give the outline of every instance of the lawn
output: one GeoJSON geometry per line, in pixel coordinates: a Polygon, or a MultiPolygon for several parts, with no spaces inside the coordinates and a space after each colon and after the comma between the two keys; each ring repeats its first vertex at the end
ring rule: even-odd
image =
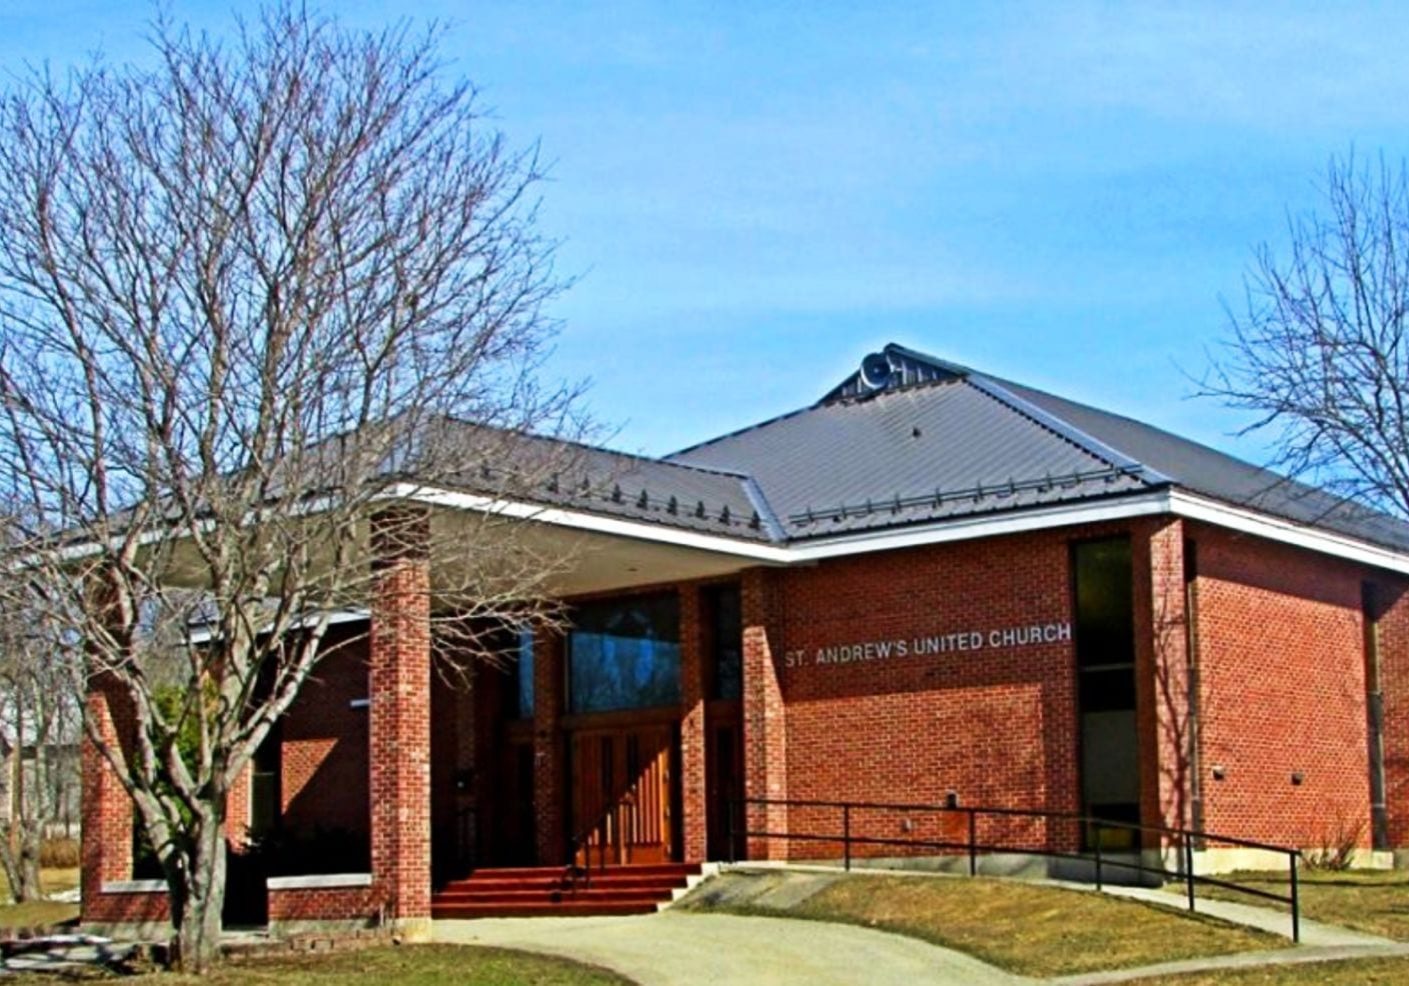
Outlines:
{"type": "MultiPolygon", "coordinates": [[[[78,904],[46,901],[35,901],[22,904],[0,904],[0,929],[45,927],[75,918],[78,913],[78,904]]],[[[75,888],[79,880],[79,869],[47,869],[41,872],[41,883],[46,893],[54,893],[75,888]]],[[[9,891],[8,885],[0,872],[0,900],[9,900],[9,891]]]]}
{"type": "Polygon", "coordinates": [[[727,886],[694,895],[682,905],[690,909],[769,914],[874,927],[916,937],[970,954],[997,966],[1022,974],[1049,976],[1122,968],[1167,961],[1286,946],[1284,939],[1201,916],[1086,891],[1076,891],[997,879],[888,876],[815,877],[816,891],[799,882],[804,874],[732,874],[723,879],[759,881],[732,894],[727,886]]]}
{"type": "MultiPolygon", "coordinates": [[[[1302,917],[1343,926],[1403,941],[1409,941],[1409,873],[1402,871],[1379,871],[1360,870],[1343,872],[1305,871],[1300,873],[1299,893],[1302,917]]],[[[1230,882],[1262,888],[1281,894],[1287,893],[1287,878],[1284,872],[1239,872],[1226,877],[1230,882]]],[[[1197,892],[1202,896],[1286,909],[1286,905],[1279,905],[1220,888],[1200,885],[1197,892]]]]}
{"type": "MultiPolygon", "coordinates": [[[[461,946],[426,945],[377,948],[339,953],[308,953],[294,956],[227,963],[207,977],[190,977],[159,973],[108,979],[126,986],[236,986],[267,984],[283,986],[358,986],[371,982],[394,983],[398,986],[604,986],[632,986],[632,981],[608,970],[560,959],[506,950],[461,946]]],[[[50,986],[70,980],[48,973],[3,978],[7,986],[50,986]]],[[[96,976],[90,973],[77,978],[92,983],[96,976]]]]}
{"type": "Polygon", "coordinates": [[[1313,986],[1399,986],[1409,981],[1409,959],[1362,959],[1348,961],[1305,963],[1290,965],[1275,965],[1243,970],[1221,970],[1214,972],[1132,980],[1126,986],[1313,986]]]}

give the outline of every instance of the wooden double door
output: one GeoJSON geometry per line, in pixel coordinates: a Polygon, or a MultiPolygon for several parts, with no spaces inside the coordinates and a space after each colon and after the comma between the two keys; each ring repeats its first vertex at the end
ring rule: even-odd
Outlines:
{"type": "Polygon", "coordinates": [[[592,866],[667,862],[676,858],[675,820],[679,798],[674,779],[678,774],[678,729],[675,724],[655,722],[579,728],[570,733],[569,760],[573,848],[577,865],[592,866]]]}

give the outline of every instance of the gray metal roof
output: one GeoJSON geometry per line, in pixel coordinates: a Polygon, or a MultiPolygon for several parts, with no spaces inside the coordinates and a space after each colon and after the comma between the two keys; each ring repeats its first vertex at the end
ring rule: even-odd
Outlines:
{"type": "Polygon", "coordinates": [[[1066,421],[1083,432],[1170,477],[1178,487],[1230,504],[1278,516],[1398,549],[1409,549],[1409,526],[1403,522],[1189,440],[1135,420],[1012,383],[1002,382],[1015,395],[1066,421]]]}
{"type": "Polygon", "coordinates": [[[1132,494],[1151,489],[1177,487],[1214,499],[1398,549],[1409,549],[1409,525],[1159,429],[892,344],[871,358],[883,373],[879,382],[861,369],[830,390],[816,405],[668,456],[673,463],[737,470],[754,478],[789,540],[1132,494]]]}
{"type": "Polygon", "coordinates": [[[1042,422],[1024,414],[966,378],[952,377],[862,398],[840,398],[676,454],[671,462],[744,470],[756,480],[791,540],[1131,493],[1150,487],[1138,465],[1093,453],[1042,422]]]}
{"type": "Polygon", "coordinates": [[[419,470],[414,459],[394,464],[387,472],[404,471],[408,476],[435,475],[437,483],[469,492],[521,500],[752,541],[773,541],[779,533],[751,478],[736,471],[664,461],[566,441],[444,419],[424,424],[426,432],[419,443],[434,461],[432,468],[419,470]]]}
{"type": "Polygon", "coordinates": [[[415,443],[421,454],[440,457],[436,473],[458,488],[757,542],[795,542],[831,535],[1129,496],[1156,489],[1176,488],[1396,549],[1409,550],[1409,526],[1151,426],[891,344],[811,406],[659,459],[443,420],[415,443]]]}

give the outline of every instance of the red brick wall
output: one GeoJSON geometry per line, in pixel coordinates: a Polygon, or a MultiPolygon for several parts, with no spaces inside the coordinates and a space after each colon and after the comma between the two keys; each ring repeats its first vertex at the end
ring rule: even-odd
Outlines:
{"type": "Polygon", "coordinates": [[[1409,848],[1409,587],[1402,578],[1380,577],[1376,582],[1382,613],[1379,623],[1380,681],[1384,707],[1384,727],[1382,735],[1389,844],[1393,848],[1409,848]]]}
{"type": "Polygon", "coordinates": [[[378,916],[382,901],[380,891],[373,887],[341,887],[337,888],[305,888],[272,890],[268,891],[268,917],[271,922],[373,920],[378,916]]]}
{"type": "Polygon", "coordinates": [[[681,698],[680,743],[680,786],[679,842],[682,858],[687,861],[705,860],[706,849],[705,680],[704,656],[702,652],[700,588],[696,585],[687,585],[680,588],[681,698]]]}
{"type": "Polygon", "coordinates": [[[1314,847],[1341,826],[1360,827],[1362,845],[1369,845],[1369,792],[1361,595],[1363,569],[1320,555],[1202,525],[1189,527],[1197,547],[1198,646],[1201,678],[1201,755],[1205,797],[1205,827],[1212,832],[1264,841],[1314,847]],[[1223,781],[1211,777],[1215,766],[1225,769],[1223,781]],[[1292,773],[1304,774],[1303,784],[1293,785],[1292,773]]]}
{"type": "Polygon", "coordinates": [[[375,557],[370,642],[370,747],[371,851],[372,873],[392,921],[405,923],[430,919],[430,595],[429,562],[425,549],[429,521],[423,512],[397,511],[372,518],[375,557]]]}
{"type": "Polygon", "coordinates": [[[367,625],[359,623],[355,629],[330,628],[328,655],[323,658],[282,721],[281,780],[281,810],[285,826],[294,831],[311,833],[318,828],[344,830],[365,839],[369,831],[368,779],[369,775],[369,708],[351,704],[369,698],[367,625]]]}
{"type": "MultiPolygon", "coordinates": [[[[1141,766],[1141,820],[1144,825],[1168,828],[1187,828],[1192,821],[1190,794],[1191,747],[1184,551],[1185,530],[1182,521],[1173,517],[1138,521],[1132,525],[1133,608],[1136,643],[1137,727],[1141,766]]],[[[1161,841],[1152,834],[1143,841],[1151,848],[1161,841]]]]}
{"type": "MultiPolygon", "coordinates": [[[[785,709],[781,678],[784,661],[783,582],[781,571],[754,569],[744,573],[740,586],[742,629],[742,737],[744,748],[744,795],[750,799],[789,799],[788,722],[789,710],[785,709]]],[[[744,821],[747,832],[784,833],[788,831],[788,810],[782,806],[748,804],[744,821]]],[[[776,839],[750,837],[745,846],[748,859],[781,858],[787,854],[787,845],[776,839]]]]}
{"type": "MultiPolygon", "coordinates": [[[[1078,807],[1076,702],[1071,640],[1023,646],[985,646],[975,650],[816,666],[818,648],[876,641],[898,640],[1042,624],[1071,621],[1067,535],[1050,533],[999,538],[976,544],[939,545],[828,561],[815,567],[763,574],[779,582],[782,637],[774,646],[786,711],[787,791],[790,798],[940,803],[951,790],[966,804],[1072,811],[1078,807]]],[[[876,836],[951,835],[952,825],[937,818],[872,812],[865,823],[876,836]]],[[[1044,837],[1041,824],[1008,823],[1004,836],[1044,837]]],[[[794,812],[793,829],[823,826],[825,812],[794,812]]]]}

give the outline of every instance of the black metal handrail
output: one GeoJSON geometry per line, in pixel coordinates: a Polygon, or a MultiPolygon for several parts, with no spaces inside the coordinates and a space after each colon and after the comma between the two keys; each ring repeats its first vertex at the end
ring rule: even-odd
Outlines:
{"type": "MultiPolygon", "coordinates": [[[[1184,882],[1189,911],[1196,911],[1196,884],[1205,884],[1290,906],[1292,941],[1300,942],[1298,865],[1301,853],[1298,849],[1192,829],[1126,823],[1072,812],[937,804],[770,798],[732,799],[726,817],[726,844],[733,856],[737,836],[747,839],[782,839],[803,842],[841,843],[845,871],[852,869],[853,846],[893,846],[966,852],[970,877],[977,875],[979,852],[1015,852],[1051,858],[1093,863],[1096,889],[1103,889],[1105,869],[1114,868],[1152,874],[1168,881],[1173,876],[1184,882]],[[1289,891],[1285,896],[1194,872],[1194,848],[1212,843],[1261,850],[1287,856],[1289,891]],[[981,816],[1068,822],[1087,829],[1093,850],[1080,852],[978,839],[978,821],[981,816]],[[954,814],[968,817],[964,841],[854,834],[852,813],[868,811],[954,814]],[[749,806],[793,808],[833,809],[839,812],[840,832],[794,831],[791,818],[786,833],[751,829],[747,823],[746,813],[749,806]],[[1102,831],[1123,831],[1160,836],[1179,852],[1179,868],[1172,872],[1162,864],[1157,867],[1103,853],[1102,831]],[[738,827],[738,815],[745,815],[741,833],[738,827]]],[[[1133,851],[1138,861],[1143,847],[1136,846],[1133,851]]]]}
{"type": "MultiPolygon", "coordinates": [[[[591,823],[579,829],[570,841],[567,871],[570,887],[575,892],[580,877],[584,886],[590,889],[592,865],[590,841],[594,833],[606,822],[606,831],[611,833],[613,814],[617,806],[610,803],[591,823]],[[579,852],[583,855],[584,863],[580,867],[576,862],[579,852]]],[[[598,871],[606,871],[606,845],[604,841],[599,854],[598,871]]],[[[603,838],[611,838],[609,834],[603,838]]]]}

